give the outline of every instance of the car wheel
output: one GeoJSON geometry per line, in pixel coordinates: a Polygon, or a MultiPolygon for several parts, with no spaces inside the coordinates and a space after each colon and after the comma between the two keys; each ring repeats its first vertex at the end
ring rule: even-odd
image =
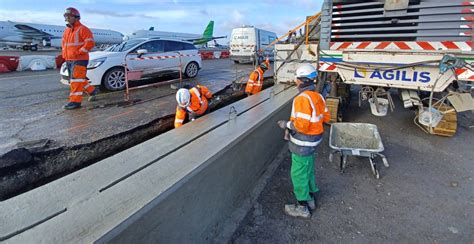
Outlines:
{"type": "Polygon", "coordinates": [[[123,90],[125,87],[125,75],[124,68],[116,67],[117,68],[113,68],[106,72],[103,78],[102,82],[104,86],[107,90],[114,91],[123,90]]]}
{"type": "Polygon", "coordinates": [[[197,76],[199,68],[198,64],[196,62],[192,62],[188,64],[185,69],[185,76],[188,78],[193,78],[197,76]]]}
{"type": "Polygon", "coordinates": [[[234,60],[232,61],[236,64],[239,64],[239,61],[238,60],[234,60]]]}

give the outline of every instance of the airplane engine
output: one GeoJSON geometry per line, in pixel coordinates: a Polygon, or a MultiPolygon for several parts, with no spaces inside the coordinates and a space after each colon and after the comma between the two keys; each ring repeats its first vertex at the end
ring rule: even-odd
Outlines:
{"type": "Polygon", "coordinates": [[[48,39],[50,40],[44,39],[43,42],[43,46],[48,47],[53,47],[60,48],[61,46],[61,39],[48,39]]]}

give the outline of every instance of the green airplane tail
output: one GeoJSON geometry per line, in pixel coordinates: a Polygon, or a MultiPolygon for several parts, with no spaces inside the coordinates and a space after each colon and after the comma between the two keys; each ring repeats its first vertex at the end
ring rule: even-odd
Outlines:
{"type": "Polygon", "coordinates": [[[214,23],[215,22],[211,20],[208,24],[202,35],[203,39],[212,39],[213,35],[214,23]]]}

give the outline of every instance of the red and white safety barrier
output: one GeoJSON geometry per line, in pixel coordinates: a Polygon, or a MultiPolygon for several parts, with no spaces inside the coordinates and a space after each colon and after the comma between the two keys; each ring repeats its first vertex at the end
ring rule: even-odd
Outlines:
{"type": "Polygon", "coordinates": [[[180,55],[162,56],[153,56],[143,57],[131,58],[128,60],[148,60],[171,59],[183,57],[188,57],[199,56],[199,54],[195,55],[185,54],[180,54],[180,55]]]}
{"type": "Polygon", "coordinates": [[[0,56],[0,73],[5,73],[13,71],[16,71],[17,68],[19,63],[19,57],[15,56],[0,56]]]}
{"type": "Polygon", "coordinates": [[[220,59],[229,58],[230,54],[231,53],[227,50],[219,51],[208,51],[200,50],[199,52],[203,60],[204,59],[220,59]]]}
{"type": "Polygon", "coordinates": [[[257,45],[253,44],[248,45],[240,44],[232,44],[234,45],[230,45],[230,47],[254,47],[257,45]]]}
{"type": "Polygon", "coordinates": [[[458,42],[452,41],[447,41],[435,42],[423,41],[407,42],[403,41],[373,42],[368,41],[366,42],[331,42],[330,49],[332,50],[355,49],[364,49],[387,50],[447,50],[453,50],[472,51],[472,41],[462,41],[458,42]]]}
{"type": "MultiPolygon", "coordinates": [[[[128,68],[127,61],[134,60],[147,60],[172,59],[179,58],[179,63],[177,67],[179,71],[179,77],[178,82],[182,82],[183,78],[182,69],[183,69],[183,65],[181,57],[187,57],[200,56],[200,54],[183,54],[177,53],[176,55],[158,56],[154,56],[127,58],[127,54],[124,59],[125,73],[125,93],[124,95],[125,101],[130,101],[130,91],[133,90],[140,89],[156,85],[157,84],[151,84],[130,88],[129,85],[129,81],[141,79],[143,74],[143,70],[129,70],[128,68]]],[[[171,82],[175,79],[167,81],[167,82],[171,82]]]]}

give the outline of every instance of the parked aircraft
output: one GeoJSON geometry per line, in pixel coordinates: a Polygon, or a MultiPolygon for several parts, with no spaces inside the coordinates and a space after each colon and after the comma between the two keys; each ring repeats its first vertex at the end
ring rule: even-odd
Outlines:
{"type": "MultiPolygon", "coordinates": [[[[22,45],[23,50],[37,50],[39,45],[50,47],[61,47],[61,38],[66,27],[64,26],[29,23],[23,23],[8,21],[0,21],[0,41],[7,45],[14,46],[22,45]]],[[[124,35],[116,31],[91,28],[97,46],[121,43],[123,40],[124,35]]]]}
{"type": "Polygon", "coordinates": [[[129,35],[127,39],[142,38],[158,38],[169,39],[182,40],[191,42],[195,45],[204,45],[208,43],[207,42],[218,39],[225,38],[227,36],[213,37],[214,21],[210,21],[204,31],[201,35],[197,34],[181,33],[175,32],[155,31],[153,26],[148,30],[138,30],[129,35]]]}

